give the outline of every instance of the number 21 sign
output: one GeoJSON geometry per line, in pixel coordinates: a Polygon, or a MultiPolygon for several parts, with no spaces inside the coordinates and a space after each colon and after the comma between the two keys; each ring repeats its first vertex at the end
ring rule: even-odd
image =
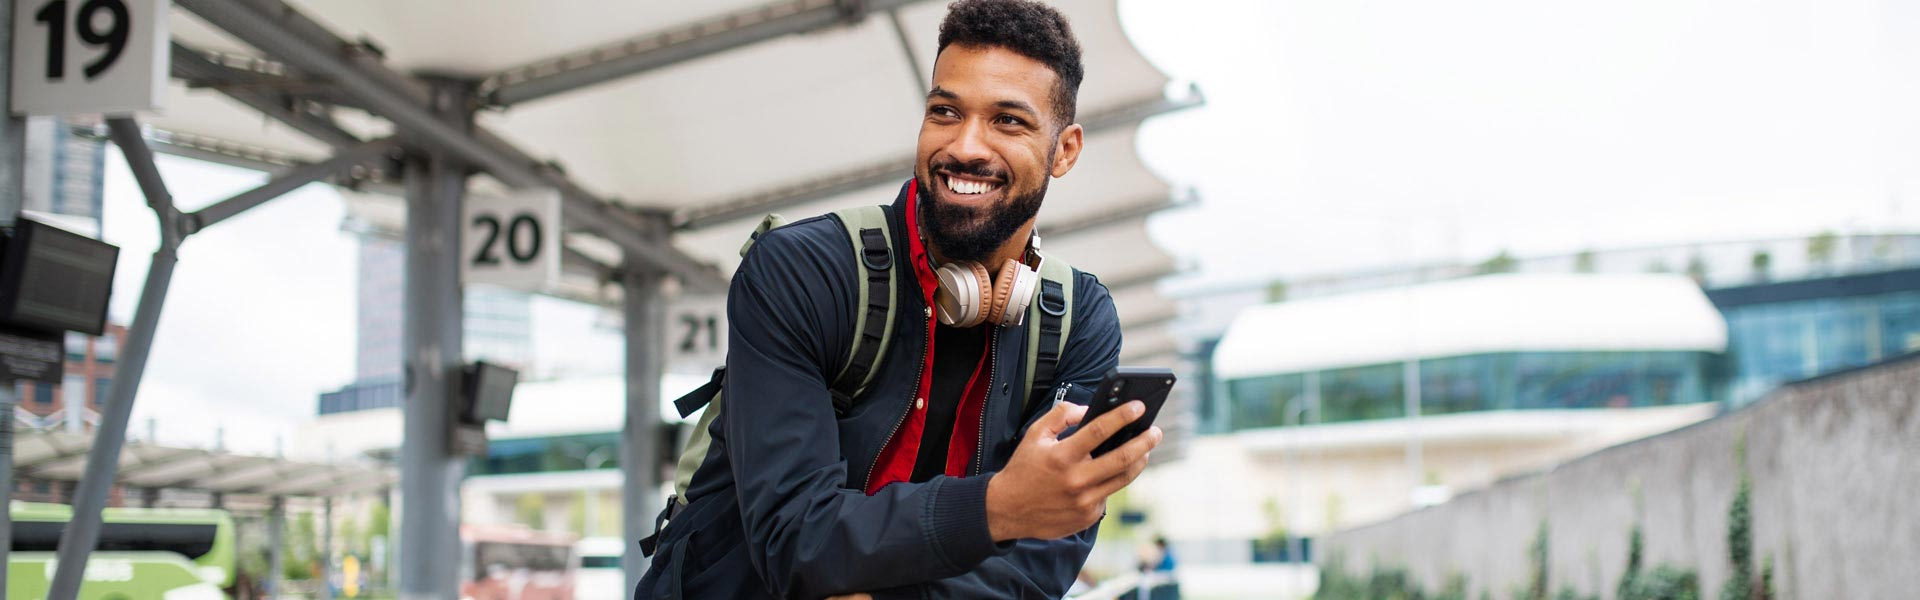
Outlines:
{"type": "Polygon", "coordinates": [[[16,0],[13,17],[12,108],[17,115],[53,115],[83,113],[122,115],[159,108],[168,82],[167,0],[16,0]]]}

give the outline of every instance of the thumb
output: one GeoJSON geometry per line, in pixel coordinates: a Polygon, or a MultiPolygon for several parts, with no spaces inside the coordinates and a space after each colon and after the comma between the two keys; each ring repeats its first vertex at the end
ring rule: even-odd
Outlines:
{"type": "Polygon", "coordinates": [[[1053,407],[1035,422],[1034,429],[1039,432],[1039,439],[1049,441],[1057,440],[1060,433],[1080,421],[1086,411],[1086,407],[1070,402],[1061,401],[1055,403],[1053,407]]]}

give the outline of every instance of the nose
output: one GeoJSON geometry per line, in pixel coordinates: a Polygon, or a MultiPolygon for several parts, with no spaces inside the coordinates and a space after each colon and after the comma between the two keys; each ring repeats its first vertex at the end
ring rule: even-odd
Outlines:
{"type": "Polygon", "coordinates": [[[953,159],[966,164],[991,161],[992,153],[986,141],[987,128],[985,123],[977,119],[967,119],[956,137],[947,146],[946,151],[953,159]]]}

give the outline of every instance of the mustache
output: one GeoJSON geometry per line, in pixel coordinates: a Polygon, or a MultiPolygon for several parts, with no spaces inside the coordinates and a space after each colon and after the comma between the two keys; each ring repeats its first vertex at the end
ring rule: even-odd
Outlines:
{"type": "Polygon", "coordinates": [[[965,163],[949,158],[947,159],[936,159],[929,164],[929,172],[962,175],[971,177],[1004,181],[1007,179],[1005,171],[992,168],[986,161],[977,161],[965,163]]]}

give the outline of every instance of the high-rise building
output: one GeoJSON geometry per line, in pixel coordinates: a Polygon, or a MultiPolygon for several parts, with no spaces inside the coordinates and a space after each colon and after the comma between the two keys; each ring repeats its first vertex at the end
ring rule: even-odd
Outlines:
{"type": "MultiPolygon", "coordinates": [[[[405,250],[403,242],[374,233],[360,233],[358,269],[356,359],[355,381],[340,389],[320,395],[318,410],[319,415],[398,406],[404,397],[403,380],[404,353],[402,348],[405,250]]],[[[468,286],[463,293],[464,312],[463,354],[467,360],[483,360],[520,369],[530,368],[532,362],[531,295],[525,292],[482,286],[468,286]]]]}
{"type": "Polygon", "coordinates": [[[104,208],[103,191],[105,140],[75,135],[68,121],[50,116],[27,119],[26,134],[27,151],[25,156],[22,208],[44,218],[49,217],[59,226],[90,236],[100,236],[104,208]]]}

